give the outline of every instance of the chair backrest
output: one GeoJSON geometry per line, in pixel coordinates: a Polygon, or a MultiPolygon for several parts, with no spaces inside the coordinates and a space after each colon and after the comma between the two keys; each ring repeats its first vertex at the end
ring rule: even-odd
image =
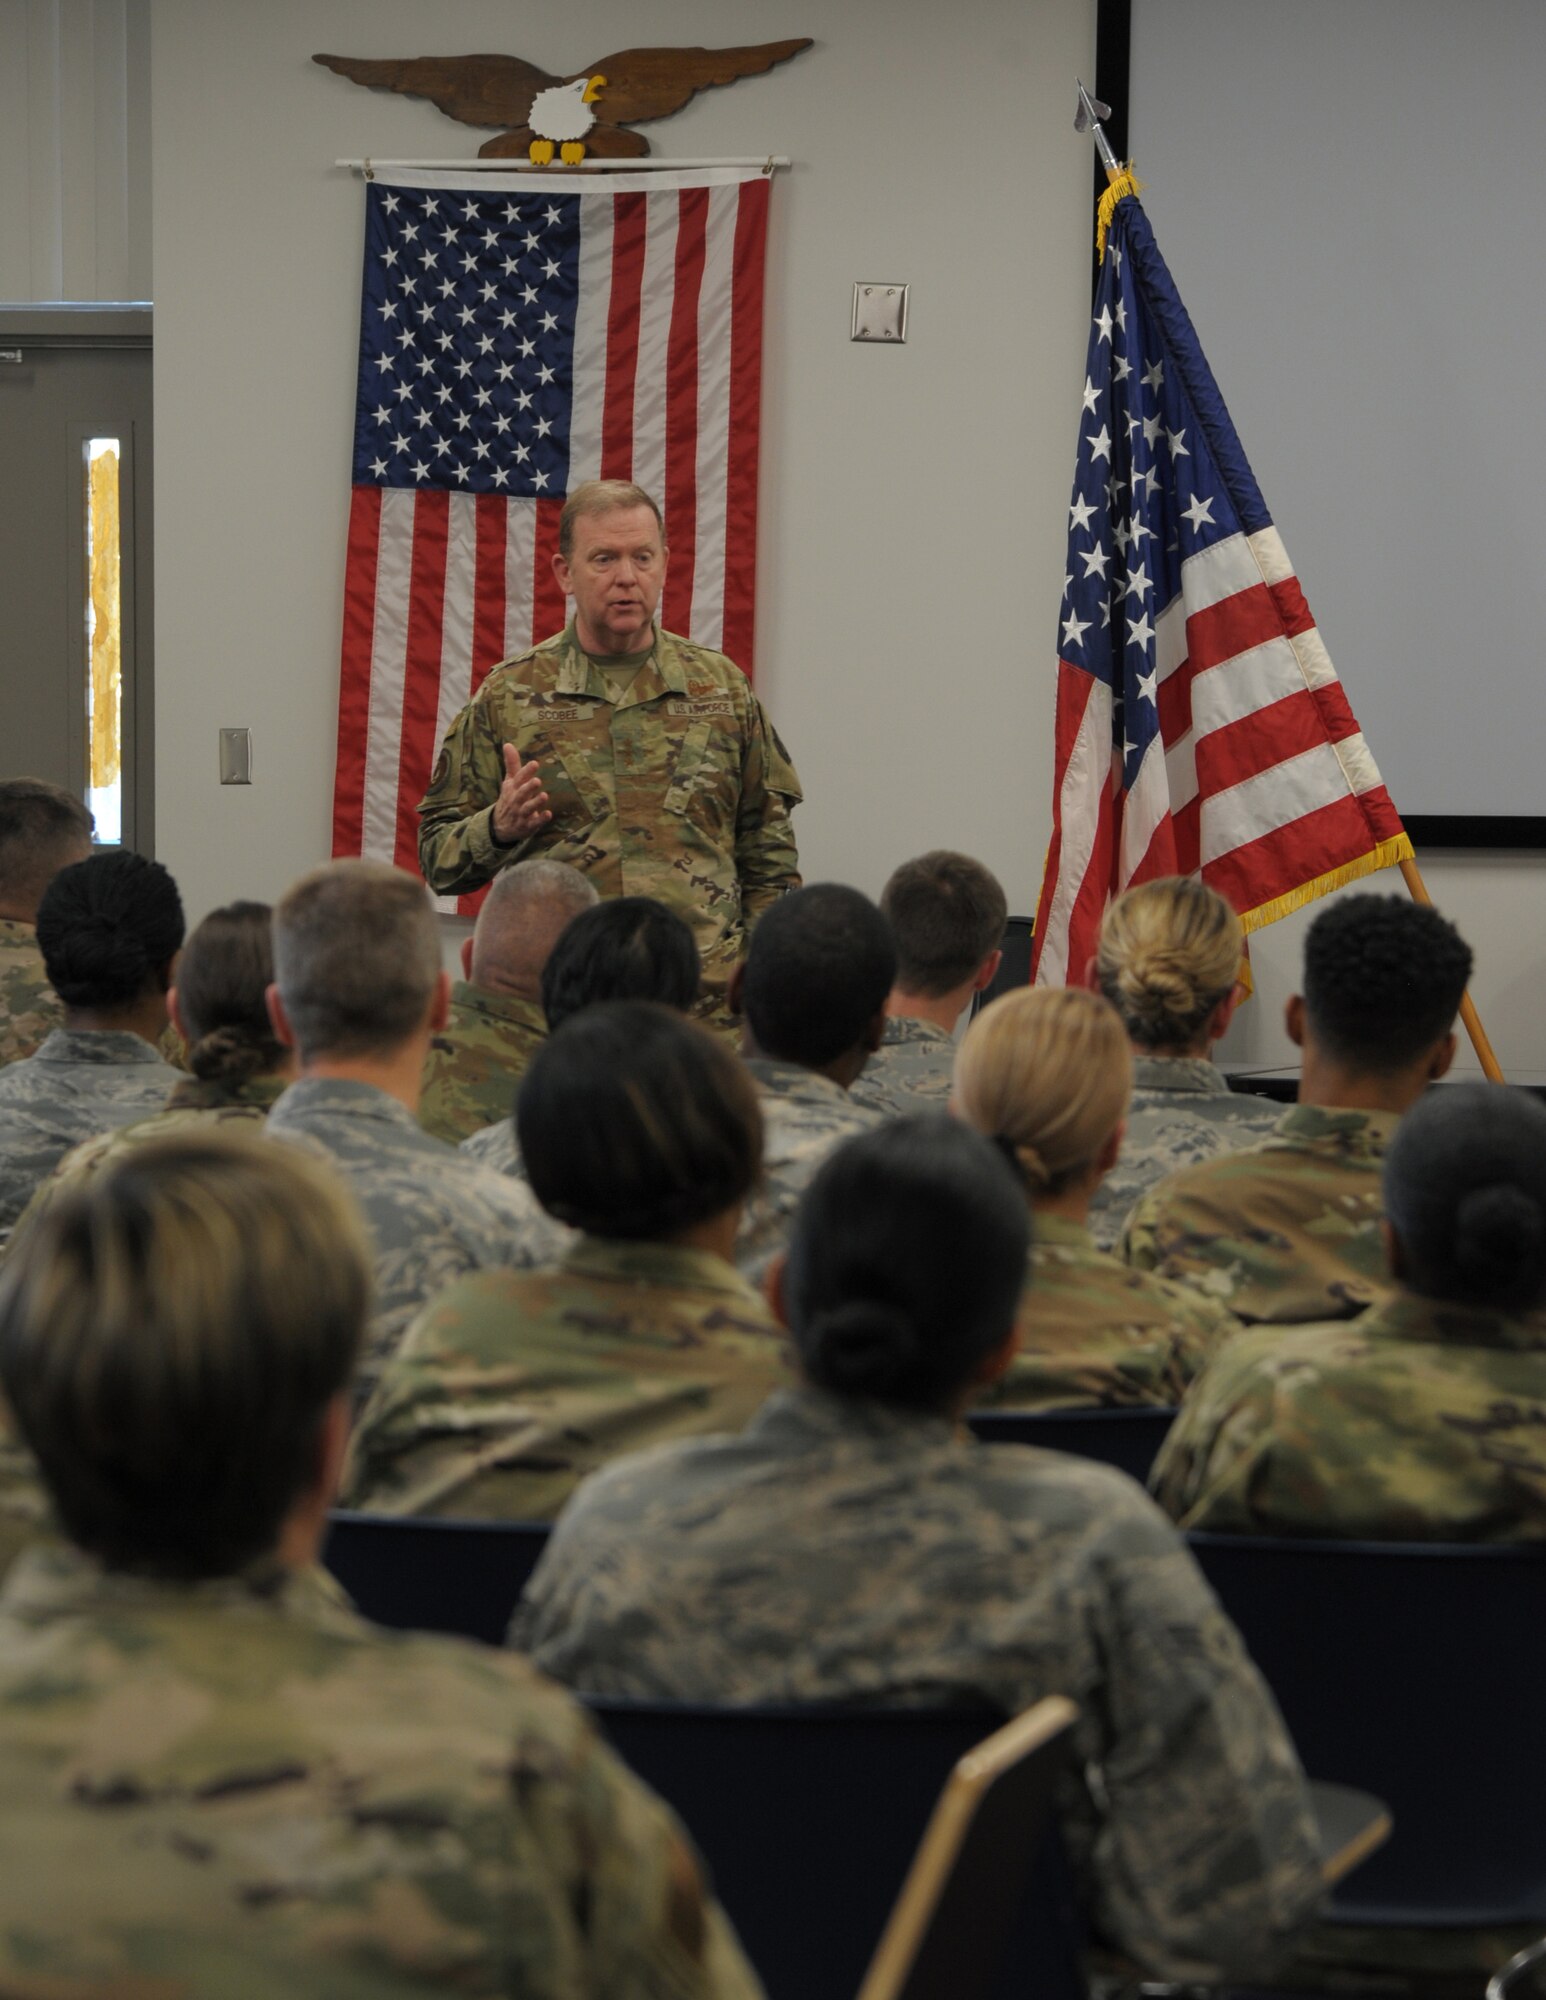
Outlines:
{"type": "MultiPolygon", "coordinates": [[[[950,1769],[995,1726],[992,1713],[925,1709],[738,1708],[591,1699],[586,1702],[625,1761],[678,1812],[692,1835],[770,2000],[853,2000],[950,1769]]],[[[1071,2000],[1082,1991],[1075,1966],[1076,1919],[1058,1842],[1022,1858],[1034,1910],[1014,1939],[1020,1974],[997,1990],[1024,1998],[1029,1953],[1037,1957],[1037,2000],[1071,2000]]]]}
{"type": "Polygon", "coordinates": [[[517,1601],[546,1544],[550,1523],[426,1517],[395,1517],[335,1509],[331,1516],[321,1559],[365,1616],[386,1627],[444,1632],[500,1645],[517,1601]]]}
{"type": "Polygon", "coordinates": [[[1144,1484],[1177,1411],[1171,1407],[1125,1406],[1050,1410],[984,1409],[968,1413],[968,1426],[982,1441],[1027,1443],[1094,1459],[1126,1472],[1144,1484]]]}
{"type": "Polygon", "coordinates": [[[1034,935],[1034,917],[1011,915],[1006,918],[1001,963],[992,981],[986,989],[973,996],[970,1018],[974,1019],[981,1009],[1002,993],[1029,984],[1034,935]]]}
{"type": "Polygon", "coordinates": [[[1546,1792],[1546,1713],[1535,1646],[1546,1596],[1546,1549],[1527,1547],[1312,1541],[1193,1534],[1190,1546],[1279,1701],[1308,1774],[1361,1787],[1387,1803],[1394,1821],[1390,1841],[1336,1890],[1332,1907],[1344,1922],[1489,1925],[1546,1924],[1546,1817],[1535,1809],[1546,1792]]]}
{"type": "MultiPolygon", "coordinates": [[[[1038,1852],[1054,1816],[1054,1793],[1078,1710],[1063,1697],[1049,1697],[1001,1728],[956,1763],[940,1797],[859,1993],[859,2000],[988,2000],[1001,1989],[1011,1934],[1027,1893],[1026,1856],[1038,1852]]],[[[1016,1967],[1022,1982],[1035,1987],[1035,1969],[1021,1960],[1016,1967]]]]}

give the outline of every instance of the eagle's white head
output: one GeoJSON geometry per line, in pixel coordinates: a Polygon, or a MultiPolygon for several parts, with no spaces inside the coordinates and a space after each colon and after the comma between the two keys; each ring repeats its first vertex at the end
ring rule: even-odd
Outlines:
{"type": "Polygon", "coordinates": [[[602,75],[577,78],[569,83],[550,87],[538,93],[534,99],[527,121],[532,132],[541,138],[561,142],[581,140],[596,122],[592,107],[606,81],[602,75]]]}

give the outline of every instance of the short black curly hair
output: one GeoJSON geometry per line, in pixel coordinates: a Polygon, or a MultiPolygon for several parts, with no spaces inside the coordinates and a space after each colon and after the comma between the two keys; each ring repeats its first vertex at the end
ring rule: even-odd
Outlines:
{"type": "Polygon", "coordinates": [[[1336,1059],[1378,1074],[1393,1074],[1411,1066],[1451,1029],[1473,968],[1473,954],[1454,926],[1433,909],[1401,897],[1363,894],[1340,899],[1323,910],[1308,929],[1304,951],[1303,996],[1308,1023],[1318,1044],[1336,1059]]]}

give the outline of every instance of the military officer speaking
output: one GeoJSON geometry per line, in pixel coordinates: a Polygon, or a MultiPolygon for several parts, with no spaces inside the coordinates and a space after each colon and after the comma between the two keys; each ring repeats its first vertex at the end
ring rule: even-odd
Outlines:
{"type": "Polygon", "coordinates": [[[554,571],[575,610],[565,631],[494,668],[449,731],[420,812],[419,858],[427,882],[442,894],[475,890],[512,862],[542,853],[585,870],[602,894],[646,894],[679,908],[693,926],[704,965],[705,1002],[715,1003],[759,913],[799,881],[790,810],[802,797],[797,774],[745,675],[727,658],[659,629],[654,621],[669,558],[658,506],[640,486],[592,480],[571,493],[562,512],[554,571]]]}

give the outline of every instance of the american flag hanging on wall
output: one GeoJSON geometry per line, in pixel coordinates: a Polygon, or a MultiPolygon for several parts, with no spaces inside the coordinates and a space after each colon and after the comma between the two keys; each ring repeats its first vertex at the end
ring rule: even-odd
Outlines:
{"type": "Polygon", "coordinates": [[[1344,882],[1408,858],[1413,850],[1350,708],[1140,203],[1129,193],[1114,204],[1090,336],[1060,624],[1052,836],[1037,916],[1033,978],[1051,984],[1082,980],[1108,900],[1130,885],[1162,875],[1200,873],[1255,929],[1344,882]]]}
{"type": "Polygon", "coordinates": [[[417,809],[446,729],[492,665],[562,627],[566,606],[550,568],[564,494],[589,477],[634,479],[662,502],[671,550],[661,623],[752,670],[763,280],[768,180],[756,169],[690,173],[526,177],[402,175],[368,182],[352,500],[347,544],[333,840],[334,856],[368,855],[417,871],[417,809]]]}

